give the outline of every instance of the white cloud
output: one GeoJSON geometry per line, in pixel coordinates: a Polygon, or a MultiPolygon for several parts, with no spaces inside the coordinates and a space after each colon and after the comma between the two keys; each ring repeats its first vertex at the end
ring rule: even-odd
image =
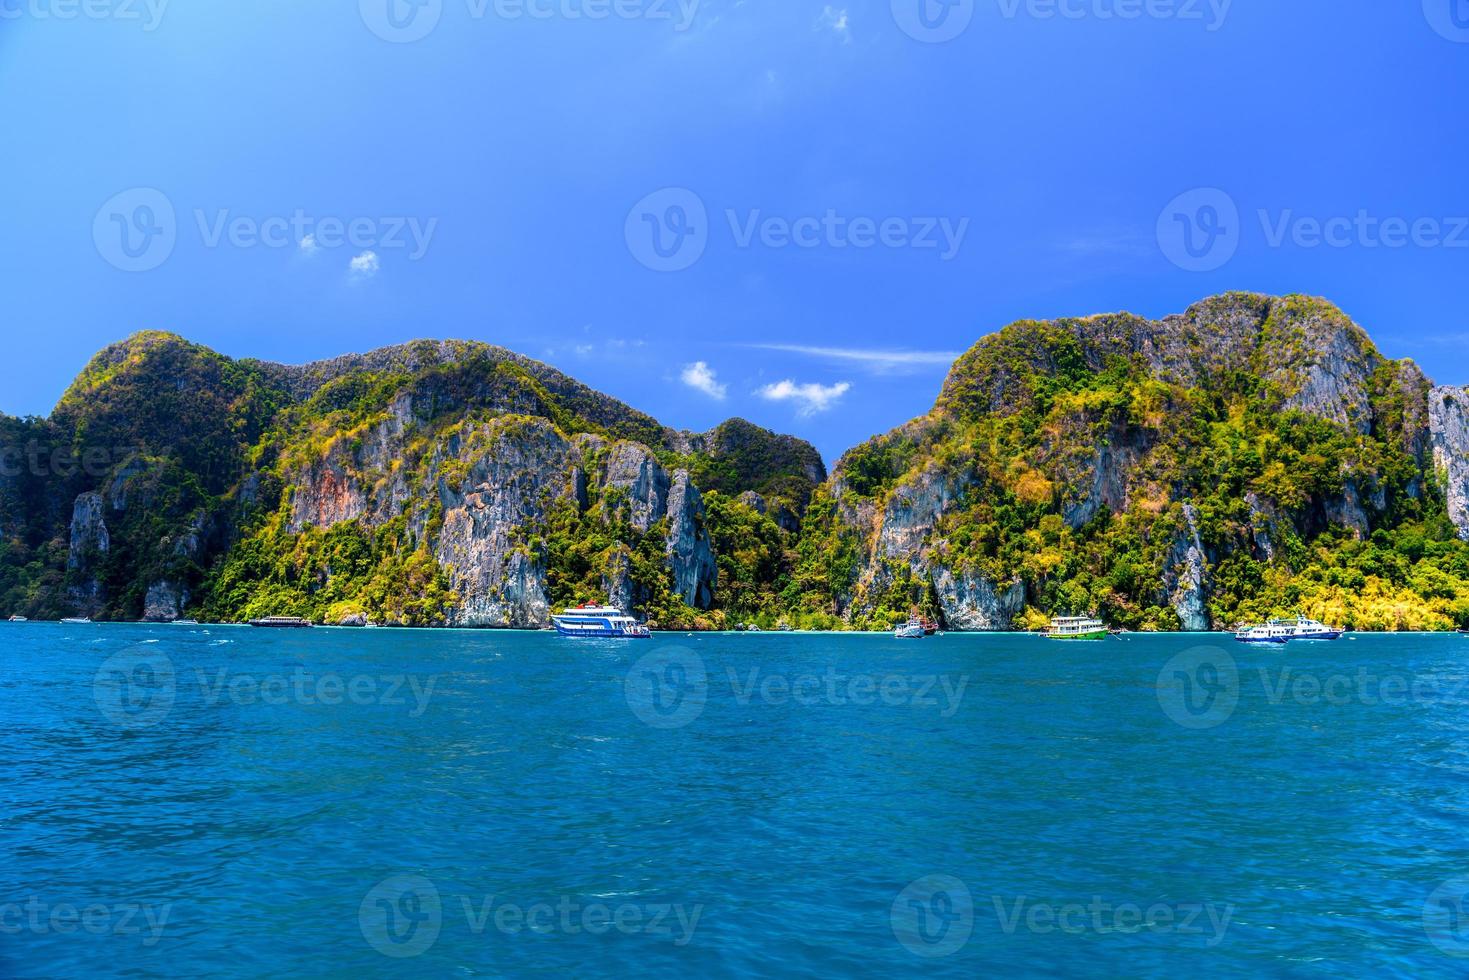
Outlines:
{"type": "Polygon", "coordinates": [[[753,344],[747,346],[756,349],[802,354],[840,362],[855,363],[877,373],[916,369],[935,366],[947,368],[960,356],[960,352],[826,347],[788,344],[753,344]]]}
{"type": "Polygon", "coordinates": [[[300,253],[307,256],[315,255],[319,250],[319,246],[313,234],[306,234],[298,243],[300,253]]]}
{"type": "Polygon", "coordinates": [[[681,379],[683,383],[717,400],[722,400],[726,397],[727,385],[720,383],[716,380],[716,374],[703,360],[685,366],[681,374],[681,379]]]}
{"type": "Polygon", "coordinates": [[[824,8],[820,23],[828,28],[841,39],[843,43],[850,43],[851,37],[848,13],[847,9],[840,9],[829,5],[824,8]]]}
{"type": "Polygon", "coordinates": [[[798,413],[803,416],[808,416],[831,409],[851,388],[850,382],[842,382],[828,386],[815,383],[798,384],[790,380],[784,380],[777,383],[764,386],[755,392],[759,397],[772,401],[793,401],[799,406],[798,413]]]}
{"type": "Polygon", "coordinates": [[[367,250],[352,258],[349,263],[349,276],[353,279],[363,279],[370,278],[376,275],[380,267],[379,259],[375,251],[367,250]]]}

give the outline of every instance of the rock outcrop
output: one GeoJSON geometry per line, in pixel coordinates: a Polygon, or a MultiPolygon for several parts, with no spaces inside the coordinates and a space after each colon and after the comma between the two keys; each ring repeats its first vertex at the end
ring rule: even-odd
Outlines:
{"type": "Polygon", "coordinates": [[[1207,631],[1211,625],[1207,602],[1208,563],[1204,548],[1200,540],[1196,512],[1192,505],[1186,504],[1181,508],[1185,526],[1176,539],[1165,565],[1163,583],[1169,604],[1179,618],[1183,630],[1193,632],[1207,631]]]}
{"type": "Polygon", "coordinates": [[[148,588],[144,601],[143,619],[152,622],[171,622],[180,618],[189,600],[189,591],[175,583],[160,580],[148,588]]]}
{"type": "Polygon", "coordinates": [[[518,536],[527,526],[543,520],[552,501],[569,491],[574,449],[549,421],[516,419],[494,422],[452,440],[430,469],[442,514],[442,526],[435,545],[435,555],[447,572],[459,602],[450,615],[451,624],[461,626],[529,627],[547,625],[550,611],[545,586],[545,565],[518,536]]]}
{"type": "Polygon", "coordinates": [[[1437,387],[1429,394],[1429,426],[1434,464],[1444,479],[1449,515],[1463,539],[1469,540],[1469,389],[1461,387],[1437,387]]]}
{"type": "Polygon", "coordinates": [[[94,491],[79,495],[75,500],[70,525],[70,542],[68,554],[68,568],[73,571],[87,568],[96,556],[107,554],[110,548],[110,535],[104,519],[102,496],[94,491]]]}
{"type": "Polygon", "coordinates": [[[935,563],[930,570],[931,580],[942,611],[944,626],[953,631],[992,632],[1010,630],[1014,619],[1024,610],[1027,592],[1024,583],[1017,581],[999,585],[966,569],[957,571],[935,563]]]}
{"type": "Polygon", "coordinates": [[[699,490],[692,484],[687,470],[679,470],[673,476],[667,498],[668,533],[666,539],[666,548],[675,591],[687,605],[697,609],[709,609],[713,602],[713,594],[717,581],[717,565],[705,523],[705,510],[699,490]]]}

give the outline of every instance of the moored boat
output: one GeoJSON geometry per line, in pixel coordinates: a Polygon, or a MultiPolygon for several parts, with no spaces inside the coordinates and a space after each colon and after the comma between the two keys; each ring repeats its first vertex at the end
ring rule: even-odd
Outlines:
{"type": "Polygon", "coordinates": [[[7,621],[10,622],[28,622],[28,619],[26,617],[18,615],[11,615],[7,621]]]}
{"type": "Polygon", "coordinates": [[[1234,633],[1237,642],[1253,644],[1285,644],[1289,638],[1284,627],[1272,621],[1268,623],[1255,625],[1244,625],[1234,633]]]}
{"type": "Polygon", "coordinates": [[[309,628],[313,625],[309,620],[300,617],[280,616],[270,616],[249,621],[250,626],[258,628],[288,629],[309,628]]]}
{"type": "Polygon", "coordinates": [[[1294,619],[1272,621],[1281,623],[1289,631],[1289,640],[1338,640],[1343,634],[1344,630],[1298,614],[1294,619]]]}
{"type": "Polygon", "coordinates": [[[1343,630],[1297,614],[1293,619],[1274,618],[1262,624],[1242,626],[1235,634],[1235,639],[1242,643],[1268,643],[1283,644],[1294,640],[1315,641],[1331,641],[1339,639],[1343,634],[1343,630]]]}
{"type": "Polygon", "coordinates": [[[1047,638],[1057,640],[1105,640],[1108,636],[1108,629],[1105,623],[1094,617],[1054,617],[1044,635],[1047,638]]]}
{"type": "Polygon", "coordinates": [[[648,627],[638,623],[635,618],[614,607],[585,604],[565,610],[551,619],[558,633],[562,635],[582,638],[639,639],[651,637],[651,631],[648,627]]]}
{"type": "Polygon", "coordinates": [[[94,622],[88,617],[67,617],[60,620],[60,624],[73,625],[89,625],[94,622]]]}
{"type": "Polygon", "coordinates": [[[919,617],[915,617],[897,626],[894,631],[894,637],[902,639],[923,638],[927,635],[923,621],[919,617]]]}
{"type": "Polygon", "coordinates": [[[193,619],[178,619],[170,621],[170,625],[181,626],[195,626],[199,625],[198,621],[193,619]]]}

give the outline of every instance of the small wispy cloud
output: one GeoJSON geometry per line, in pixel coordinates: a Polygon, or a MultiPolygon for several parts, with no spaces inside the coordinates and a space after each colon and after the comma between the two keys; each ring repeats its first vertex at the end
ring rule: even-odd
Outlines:
{"type": "Polygon", "coordinates": [[[727,384],[718,383],[716,373],[703,361],[697,361],[684,367],[680,377],[684,384],[717,400],[723,400],[727,393],[727,384]]]}
{"type": "Polygon", "coordinates": [[[817,383],[798,384],[789,379],[764,386],[756,391],[757,396],[770,401],[796,403],[800,416],[808,416],[829,410],[851,389],[851,383],[843,382],[828,386],[817,383]]]}
{"type": "Polygon", "coordinates": [[[314,256],[319,250],[319,246],[315,238],[314,234],[308,234],[299,240],[298,245],[299,253],[305,256],[314,256]]]}
{"type": "Polygon", "coordinates": [[[851,36],[848,11],[843,8],[838,8],[828,5],[824,9],[820,19],[821,26],[832,31],[843,43],[850,43],[851,36]]]}
{"type": "Polygon", "coordinates": [[[851,348],[788,344],[751,344],[745,346],[756,349],[800,354],[837,362],[856,364],[876,373],[884,373],[915,370],[931,367],[948,368],[960,356],[960,352],[899,349],[851,348]]]}
{"type": "Polygon", "coordinates": [[[354,280],[361,280],[370,278],[376,275],[380,268],[379,257],[373,250],[367,250],[349,260],[349,277],[354,280]]]}

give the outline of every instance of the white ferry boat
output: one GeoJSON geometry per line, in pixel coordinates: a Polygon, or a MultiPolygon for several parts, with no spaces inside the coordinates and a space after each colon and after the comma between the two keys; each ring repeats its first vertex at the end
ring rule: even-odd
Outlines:
{"type": "Polygon", "coordinates": [[[551,617],[556,629],[561,635],[585,638],[648,638],[652,635],[650,630],[622,611],[614,607],[586,604],[565,610],[561,614],[551,617]]]}
{"type": "Polygon", "coordinates": [[[1057,617],[1052,619],[1049,627],[1044,635],[1047,639],[1062,640],[1106,640],[1109,634],[1105,623],[1093,617],[1057,617]]]}
{"type": "Polygon", "coordinates": [[[1281,644],[1288,642],[1289,638],[1287,631],[1283,625],[1274,620],[1265,624],[1253,625],[1247,625],[1236,631],[1235,636],[1236,641],[1243,643],[1260,644],[1266,643],[1281,644]]]}
{"type": "Polygon", "coordinates": [[[894,637],[902,639],[923,638],[927,635],[923,621],[917,616],[904,623],[898,625],[894,631],[894,637]]]}
{"type": "Polygon", "coordinates": [[[1297,614],[1293,619],[1272,619],[1263,624],[1245,627],[1235,634],[1236,640],[1243,643],[1285,643],[1295,640],[1309,640],[1330,641],[1339,639],[1343,634],[1343,630],[1297,614]]]}

